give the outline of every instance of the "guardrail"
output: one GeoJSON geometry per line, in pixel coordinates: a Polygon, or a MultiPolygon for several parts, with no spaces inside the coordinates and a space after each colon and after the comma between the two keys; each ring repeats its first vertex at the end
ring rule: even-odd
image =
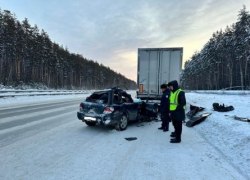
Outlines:
{"type": "Polygon", "coordinates": [[[89,91],[79,90],[0,90],[0,98],[8,97],[25,96],[34,96],[51,95],[64,95],[81,94],[85,94],[89,93],[89,91]]]}
{"type": "Polygon", "coordinates": [[[250,95],[250,90],[190,90],[192,91],[188,91],[191,92],[199,93],[214,94],[218,94],[233,95],[250,95]]]}

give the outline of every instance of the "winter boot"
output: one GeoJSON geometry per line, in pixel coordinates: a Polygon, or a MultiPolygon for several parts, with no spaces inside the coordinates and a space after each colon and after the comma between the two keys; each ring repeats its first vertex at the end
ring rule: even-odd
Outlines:
{"type": "Polygon", "coordinates": [[[170,136],[171,137],[175,137],[175,132],[172,132],[170,136]]]}
{"type": "Polygon", "coordinates": [[[173,138],[175,139],[171,139],[170,142],[171,143],[180,143],[182,141],[179,139],[173,138]]]}

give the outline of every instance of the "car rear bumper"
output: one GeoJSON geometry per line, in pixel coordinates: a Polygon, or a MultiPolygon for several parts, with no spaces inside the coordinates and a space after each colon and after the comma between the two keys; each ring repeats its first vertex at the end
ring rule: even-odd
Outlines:
{"type": "Polygon", "coordinates": [[[77,112],[77,115],[78,119],[84,121],[82,122],[89,121],[96,122],[98,124],[108,126],[115,126],[117,124],[117,120],[113,118],[114,117],[110,114],[86,114],[82,112],[77,112]]]}

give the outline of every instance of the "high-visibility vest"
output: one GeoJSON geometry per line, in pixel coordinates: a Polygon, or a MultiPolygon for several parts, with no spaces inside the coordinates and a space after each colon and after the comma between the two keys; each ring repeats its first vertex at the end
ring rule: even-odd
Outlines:
{"type": "Polygon", "coordinates": [[[170,111],[175,111],[178,105],[178,98],[179,94],[182,90],[183,89],[179,89],[174,92],[171,91],[169,101],[170,99],[170,111]]]}

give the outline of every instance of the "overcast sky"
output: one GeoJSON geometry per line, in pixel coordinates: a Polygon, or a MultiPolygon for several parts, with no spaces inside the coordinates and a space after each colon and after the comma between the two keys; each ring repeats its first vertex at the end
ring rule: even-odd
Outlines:
{"type": "Polygon", "coordinates": [[[137,48],[167,47],[184,47],[184,56],[183,61],[187,60],[196,51],[201,49],[215,31],[230,25],[236,21],[239,10],[245,5],[248,11],[250,8],[250,0],[115,0],[14,0],[0,0],[0,8],[9,10],[16,14],[17,20],[23,20],[26,16],[32,25],[37,24],[40,29],[44,29],[49,35],[52,41],[56,42],[66,47],[72,52],[81,54],[88,59],[92,59],[112,68],[131,79],[136,80],[137,66],[137,48]]]}

